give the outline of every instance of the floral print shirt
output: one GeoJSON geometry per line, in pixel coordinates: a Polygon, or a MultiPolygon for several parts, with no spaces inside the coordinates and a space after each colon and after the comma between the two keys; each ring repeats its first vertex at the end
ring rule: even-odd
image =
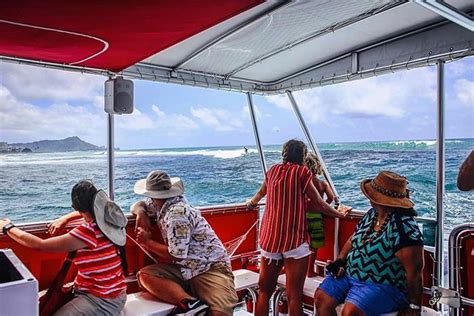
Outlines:
{"type": "Polygon", "coordinates": [[[160,210],[153,203],[151,199],[146,200],[147,209],[148,213],[156,214],[157,218],[157,223],[163,238],[168,247],[168,251],[174,257],[178,259],[175,262],[180,268],[183,278],[188,280],[209,270],[213,264],[221,262],[227,264],[230,268],[230,261],[226,250],[222,243],[206,220],[201,216],[200,211],[189,205],[183,196],[178,196],[167,200],[160,210]]]}

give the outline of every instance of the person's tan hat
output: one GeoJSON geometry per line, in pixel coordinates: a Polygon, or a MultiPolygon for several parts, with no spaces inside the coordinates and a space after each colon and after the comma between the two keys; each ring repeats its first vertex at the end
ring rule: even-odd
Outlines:
{"type": "Polygon", "coordinates": [[[377,204],[390,207],[411,208],[415,205],[409,198],[409,192],[407,188],[407,182],[406,178],[390,171],[382,171],[373,179],[366,179],[361,182],[360,186],[363,193],[369,200],[377,204]]]}
{"type": "Polygon", "coordinates": [[[139,180],[135,183],[134,190],[135,194],[143,195],[152,198],[161,199],[165,199],[170,198],[184,194],[184,186],[182,182],[179,177],[170,178],[166,172],[160,170],[156,170],[149,173],[146,179],[139,180]]]}
{"type": "Polygon", "coordinates": [[[126,243],[126,231],[127,219],[120,207],[116,203],[109,199],[108,195],[103,190],[99,190],[94,197],[94,204],[93,202],[94,210],[95,220],[99,228],[102,232],[110,241],[119,246],[124,246],[126,243]]]}

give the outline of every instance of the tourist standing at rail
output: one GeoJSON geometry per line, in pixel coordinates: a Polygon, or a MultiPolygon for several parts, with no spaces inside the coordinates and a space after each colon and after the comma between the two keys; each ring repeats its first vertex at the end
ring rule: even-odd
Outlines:
{"type": "Polygon", "coordinates": [[[199,211],[188,204],[184,197],[184,186],[180,178],[170,178],[164,171],[153,171],[144,179],[138,181],[134,188],[135,193],[148,197],[132,205],[131,210],[137,218],[137,240],[159,257],[160,263],[147,266],[139,271],[138,278],[140,285],[157,298],[177,306],[171,314],[178,315],[192,315],[209,307],[210,315],[232,315],[234,306],[237,302],[233,274],[231,270],[229,257],[222,243],[208,223],[201,215],[199,211]],[[149,215],[156,215],[158,226],[165,244],[153,239],[150,229],[150,222],[149,215]]]}
{"type": "Polygon", "coordinates": [[[348,240],[334,263],[328,266],[328,270],[333,272],[328,275],[315,293],[315,303],[318,315],[325,316],[336,315],[336,306],[345,302],[341,315],[366,316],[374,316],[398,311],[397,315],[402,316],[420,315],[422,306],[422,294],[423,242],[422,235],[414,218],[416,214],[413,203],[409,197],[406,178],[390,171],[382,171],[373,179],[367,179],[361,182],[361,189],[363,193],[370,201],[372,207],[364,216],[357,225],[354,233],[348,240]]]}
{"type": "Polygon", "coordinates": [[[282,163],[274,165],[266,174],[265,180],[260,189],[248,203],[248,207],[255,207],[262,198],[267,194],[267,200],[260,230],[260,244],[262,256],[259,281],[259,293],[256,308],[255,315],[259,316],[268,315],[269,311],[269,300],[275,290],[278,277],[283,267],[285,268],[286,278],[286,292],[288,300],[290,315],[303,315],[302,303],[303,289],[308,265],[309,243],[306,216],[306,197],[310,198],[314,208],[325,214],[334,217],[345,217],[351,208],[341,207],[339,212],[333,208],[323,200],[314,185],[312,173],[302,164],[307,152],[306,145],[301,141],[292,139],[283,145],[282,156],[282,163]]]}
{"type": "MultiPolygon", "coordinates": [[[[58,316],[90,315],[95,316],[116,316],[120,314],[126,302],[126,286],[124,278],[124,273],[127,269],[125,254],[122,247],[126,244],[126,236],[125,229],[127,220],[119,206],[109,199],[105,192],[96,188],[90,181],[82,180],[73,187],[71,194],[72,206],[76,211],[65,216],[69,219],[82,218],[84,222],[66,234],[44,240],[29,233],[23,231],[11,224],[9,220],[0,220],[0,228],[3,232],[23,246],[39,250],[51,252],[70,252],[77,251],[73,261],[78,271],[74,284],[74,298],[53,315],[58,316]]],[[[65,225],[67,219],[56,225],[60,229],[54,229],[58,233],[65,225]]]]}
{"type": "MultiPolygon", "coordinates": [[[[316,211],[309,211],[313,206],[307,198],[307,207],[306,216],[308,224],[308,231],[310,239],[310,247],[311,253],[309,256],[307,276],[311,278],[318,275],[314,269],[318,248],[324,247],[324,237],[323,218],[322,213],[316,211]]],[[[322,198],[326,197],[325,201],[330,204],[335,200],[335,196],[328,182],[317,177],[323,174],[320,162],[316,154],[312,153],[308,153],[304,162],[305,166],[310,170],[313,175],[313,184],[322,198]]]]}

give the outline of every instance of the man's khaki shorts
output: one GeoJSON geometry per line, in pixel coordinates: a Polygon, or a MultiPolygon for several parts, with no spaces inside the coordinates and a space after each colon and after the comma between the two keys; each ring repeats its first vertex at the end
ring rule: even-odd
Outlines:
{"type": "Polygon", "coordinates": [[[189,280],[184,280],[178,266],[171,264],[153,264],[140,269],[139,274],[147,274],[152,276],[165,278],[173,281],[180,285],[185,291],[195,296],[207,304],[211,310],[221,312],[232,315],[234,306],[237,304],[238,300],[235,289],[233,272],[223,263],[216,263],[206,272],[198,275],[189,280]]]}

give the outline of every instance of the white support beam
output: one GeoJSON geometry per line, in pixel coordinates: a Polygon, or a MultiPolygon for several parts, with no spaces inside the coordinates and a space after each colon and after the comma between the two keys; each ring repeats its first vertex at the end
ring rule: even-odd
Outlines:
{"type": "Polygon", "coordinates": [[[255,137],[257,149],[258,151],[261,163],[262,170],[265,177],[267,171],[267,167],[265,158],[263,148],[260,137],[256,120],[256,117],[252,98],[252,94],[249,92],[247,92],[247,98],[251,120],[255,137]]]}
{"type": "Polygon", "coordinates": [[[451,21],[452,22],[457,24],[467,29],[472,32],[474,31],[474,21],[468,16],[462,12],[459,11],[455,8],[451,6],[443,1],[437,1],[415,0],[414,2],[423,7],[451,21]]]}

